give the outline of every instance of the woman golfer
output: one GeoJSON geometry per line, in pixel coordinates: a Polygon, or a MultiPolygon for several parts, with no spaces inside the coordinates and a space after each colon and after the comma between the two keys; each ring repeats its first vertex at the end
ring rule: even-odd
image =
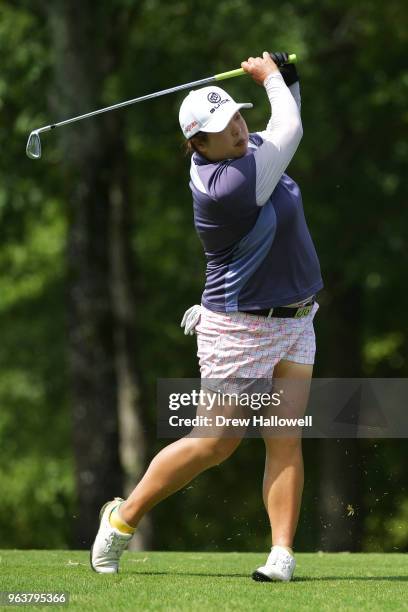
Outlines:
{"type": "MultiPolygon", "coordinates": [[[[298,412],[304,411],[307,400],[307,390],[312,374],[315,352],[313,318],[318,307],[313,296],[323,287],[318,259],[305,220],[299,187],[285,172],[301,140],[300,98],[298,78],[293,65],[280,71],[267,52],[262,57],[250,58],[241,65],[266,91],[272,112],[264,132],[250,134],[240,109],[252,107],[247,103],[238,104],[222,89],[212,86],[193,91],[184,99],[180,109],[180,125],[192,153],[190,186],[193,194],[195,226],[203,245],[207,260],[207,277],[201,305],[188,310],[183,322],[188,332],[196,330],[202,383],[211,389],[211,379],[237,384],[258,379],[297,379],[305,382],[305,393],[298,397],[298,412]]],[[[227,459],[239,445],[241,438],[215,434],[214,437],[185,437],[167,446],[155,456],[143,477],[126,501],[116,498],[101,509],[99,529],[91,551],[91,566],[98,573],[117,573],[121,555],[143,515],[159,502],[188,484],[195,476],[227,459]]],[[[266,455],[263,489],[263,499],[271,526],[272,548],[264,566],[259,567],[252,575],[255,580],[291,580],[295,566],[292,546],[299,515],[303,485],[303,462],[300,436],[280,437],[264,435],[266,455]]]]}

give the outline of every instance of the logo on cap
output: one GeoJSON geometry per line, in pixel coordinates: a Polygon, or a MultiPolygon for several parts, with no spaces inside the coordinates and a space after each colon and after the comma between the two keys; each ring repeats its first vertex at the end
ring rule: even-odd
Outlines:
{"type": "Polygon", "coordinates": [[[218,103],[221,99],[221,96],[216,92],[210,92],[207,97],[208,101],[214,104],[218,103]]]}
{"type": "Polygon", "coordinates": [[[192,129],[198,125],[198,123],[195,119],[194,121],[185,127],[185,132],[189,132],[193,130],[192,129]]]}

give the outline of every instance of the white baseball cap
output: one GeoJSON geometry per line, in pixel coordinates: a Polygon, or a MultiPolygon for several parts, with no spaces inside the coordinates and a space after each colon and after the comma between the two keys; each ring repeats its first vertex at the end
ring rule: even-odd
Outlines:
{"type": "Polygon", "coordinates": [[[223,131],[236,112],[242,108],[253,108],[253,103],[236,103],[226,91],[216,86],[209,86],[200,89],[191,91],[183,101],[180,108],[179,115],[179,120],[184,136],[188,139],[200,131],[213,133],[223,131]]]}

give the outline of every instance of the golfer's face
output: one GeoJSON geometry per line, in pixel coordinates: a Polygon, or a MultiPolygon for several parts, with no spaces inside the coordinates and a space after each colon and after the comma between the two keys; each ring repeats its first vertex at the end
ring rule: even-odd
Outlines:
{"type": "Polygon", "coordinates": [[[210,161],[217,161],[241,157],[246,153],[248,142],[248,129],[245,121],[240,112],[237,112],[230,121],[226,128],[222,132],[212,133],[208,133],[208,141],[204,144],[205,149],[203,153],[210,161]]]}

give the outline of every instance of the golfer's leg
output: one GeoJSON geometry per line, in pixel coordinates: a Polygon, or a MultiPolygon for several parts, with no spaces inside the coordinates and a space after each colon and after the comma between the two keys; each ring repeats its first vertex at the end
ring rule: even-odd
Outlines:
{"type": "Polygon", "coordinates": [[[276,438],[266,440],[266,460],[263,487],[263,497],[265,506],[268,513],[272,532],[272,544],[281,546],[292,547],[294,537],[298,521],[304,480],[301,444],[301,439],[293,439],[276,438]]]}
{"type": "MultiPolygon", "coordinates": [[[[302,452],[302,440],[300,436],[292,438],[264,437],[266,449],[266,457],[263,487],[263,497],[265,506],[269,516],[272,532],[272,545],[279,545],[291,548],[296,530],[299,516],[304,480],[304,472],[302,452]]],[[[306,381],[311,379],[313,366],[287,361],[282,361],[275,367],[274,378],[302,379],[306,381]]],[[[301,386],[304,391],[301,397],[297,396],[301,405],[297,409],[297,414],[303,414],[306,407],[309,393],[307,384],[301,386]]]]}
{"type": "Polygon", "coordinates": [[[162,500],[186,485],[196,476],[205,470],[220,463],[229,457],[239,445],[241,439],[235,438],[191,438],[185,437],[167,446],[154,457],[142,479],[125,502],[120,506],[120,517],[131,526],[136,526],[144,514],[162,500]]]}

